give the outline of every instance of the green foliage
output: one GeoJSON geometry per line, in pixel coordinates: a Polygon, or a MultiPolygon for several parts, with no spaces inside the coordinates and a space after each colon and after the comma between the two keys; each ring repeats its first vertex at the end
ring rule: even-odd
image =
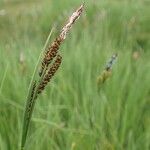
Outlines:
{"type": "MultiPolygon", "coordinates": [[[[149,60],[150,56],[149,25],[149,0],[134,0],[130,1],[126,0],[122,1],[116,0],[111,1],[107,0],[86,1],[86,10],[61,48],[61,52],[63,56],[63,62],[61,67],[57,74],[53,79],[50,86],[46,90],[40,97],[37,102],[33,116],[30,131],[30,135],[27,141],[27,150],[47,150],[51,149],[58,150],[80,150],[84,149],[95,150],[117,150],[127,150],[149,150],[150,146],[150,118],[149,120],[150,111],[149,107],[150,103],[150,70],[149,68],[150,64],[149,60]],[[104,64],[114,52],[118,53],[119,57],[111,76],[104,85],[100,92],[97,92],[96,78],[103,69],[104,64]]],[[[64,18],[67,18],[75,7],[82,2],[75,0],[51,1],[47,0],[43,1],[32,1],[10,0],[6,1],[0,0],[0,96],[0,149],[5,150],[14,150],[19,149],[22,129],[23,114],[26,96],[32,73],[43,45],[50,30],[55,23],[56,27],[56,32],[58,32],[64,22],[64,18]],[[23,56],[23,62],[21,59],[21,53],[23,56]]]]}

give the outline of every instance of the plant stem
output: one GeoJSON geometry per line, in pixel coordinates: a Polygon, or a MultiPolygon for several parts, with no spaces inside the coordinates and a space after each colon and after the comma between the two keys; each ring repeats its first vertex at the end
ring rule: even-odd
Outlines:
{"type": "MultiPolygon", "coordinates": [[[[35,81],[37,71],[38,69],[39,64],[45,50],[50,38],[53,31],[53,27],[52,30],[50,32],[48,37],[42,50],[40,54],[36,65],[31,79],[28,91],[27,97],[26,106],[24,114],[24,118],[23,125],[22,134],[21,149],[22,150],[24,149],[27,136],[29,125],[34,107],[37,93],[37,89],[38,85],[36,87],[34,91],[33,90],[34,83],[36,80],[35,81]],[[30,111],[28,111],[28,110],[30,106],[31,105],[30,111]],[[33,96],[32,98],[32,93],[33,95],[33,96]],[[35,92],[33,93],[31,92],[35,92]]],[[[42,81],[40,80],[44,77],[42,76],[40,77],[39,77],[38,81],[42,81]]]]}

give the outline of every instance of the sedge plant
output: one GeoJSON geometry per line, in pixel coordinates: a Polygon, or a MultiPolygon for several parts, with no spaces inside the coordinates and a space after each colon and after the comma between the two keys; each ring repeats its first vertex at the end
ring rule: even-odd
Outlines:
{"type": "Polygon", "coordinates": [[[30,84],[27,96],[26,105],[24,114],[23,127],[22,131],[21,150],[25,149],[25,145],[27,137],[28,130],[35,104],[36,100],[38,97],[38,95],[42,93],[42,92],[55,74],[60,66],[62,61],[62,58],[59,51],[58,51],[61,45],[64,41],[66,38],[67,33],[69,32],[72,26],[75,22],[81,15],[83,11],[83,3],[71,16],[68,20],[68,21],[62,29],[60,33],[51,44],[48,44],[49,39],[51,35],[52,31],[50,33],[48,37],[44,47],[40,55],[35,68],[30,84]],[[39,67],[40,65],[40,69],[38,69],[39,67]]]}

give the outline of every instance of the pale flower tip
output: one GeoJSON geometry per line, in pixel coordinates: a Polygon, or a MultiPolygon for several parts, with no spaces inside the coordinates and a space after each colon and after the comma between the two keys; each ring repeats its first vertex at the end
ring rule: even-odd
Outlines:
{"type": "Polygon", "coordinates": [[[85,1],[83,1],[81,5],[82,9],[85,5],[85,1]]]}
{"type": "Polygon", "coordinates": [[[83,11],[85,3],[86,2],[84,2],[80,5],[79,10],[83,11]]]}
{"type": "Polygon", "coordinates": [[[80,16],[83,11],[84,5],[84,1],[77,10],[76,12],[80,13],[79,14],[80,16]]]}

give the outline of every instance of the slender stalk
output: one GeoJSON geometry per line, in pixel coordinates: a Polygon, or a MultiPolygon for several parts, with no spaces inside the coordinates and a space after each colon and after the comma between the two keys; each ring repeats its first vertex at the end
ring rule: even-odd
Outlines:
{"type": "MultiPolygon", "coordinates": [[[[48,37],[42,50],[40,54],[34,70],[31,80],[28,91],[27,98],[26,106],[24,114],[24,118],[23,125],[22,134],[21,149],[22,150],[24,149],[25,144],[27,136],[29,124],[31,119],[32,114],[35,102],[35,98],[34,94],[35,96],[34,92],[37,89],[34,89],[34,91],[33,91],[34,84],[35,84],[36,80],[35,81],[37,71],[39,66],[40,61],[43,55],[48,43],[50,38],[53,31],[53,27],[52,30],[50,32],[48,37]],[[30,106],[31,108],[29,108],[30,106]],[[30,109],[30,111],[28,110],[30,109]]],[[[40,78],[39,76],[39,81],[41,81],[43,77],[43,74],[40,78]]],[[[43,73],[44,75],[44,72],[43,73]]]]}

